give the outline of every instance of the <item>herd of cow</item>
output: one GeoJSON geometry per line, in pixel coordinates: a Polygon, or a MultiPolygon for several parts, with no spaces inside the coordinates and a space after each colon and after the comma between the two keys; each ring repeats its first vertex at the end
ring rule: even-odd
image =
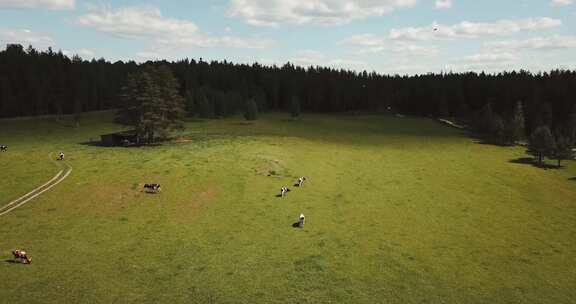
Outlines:
{"type": "MultiPolygon", "coordinates": [[[[294,227],[303,228],[305,221],[305,216],[302,214],[299,215],[298,221],[294,226],[294,227]]],[[[288,187],[284,186],[280,188],[280,193],[279,197],[285,197],[287,193],[291,191],[288,187]]],[[[306,179],[306,177],[301,176],[303,177],[299,177],[295,185],[293,186],[300,187],[301,187],[306,179]]]]}
{"type": "MultiPolygon", "coordinates": [[[[143,187],[145,192],[150,193],[156,193],[160,192],[161,188],[161,185],[156,183],[146,183],[143,187]]],[[[299,215],[298,221],[296,226],[300,228],[304,227],[305,220],[305,216],[302,214],[299,215]]],[[[280,195],[279,193],[278,197],[285,197],[287,193],[291,191],[288,187],[284,186],[280,188],[280,195]]],[[[306,177],[302,176],[303,177],[299,177],[295,185],[293,186],[297,187],[301,187],[306,179],[306,177]]]]}
{"type": "MultiPolygon", "coordinates": [[[[24,250],[17,249],[12,251],[13,256],[15,261],[19,261],[24,264],[31,264],[31,259],[24,250]]],[[[161,189],[161,185],[156,183],[145,183],[144,186],[144,190],[149,193],[158,193],[161,189]]],[[[305,221],[305,216],[302,214],[299,215],[298,222],[293,225],[296,227],[303,228],[305,221]]],[[[284,186],[280,188],[280,193],[279,197],[285,197],[287,193],[291,191],[288,187],[284,186]]],[[[306,177],[299,177],[294,187],[301,187],[306,179],[306,177]]],[[[0,145],[0,152],[7,152],[8,148],[6,145],[0,145]]],[[[57,160],[63,161],[65,157],[64,153],[60,152],[58,156],[57,160]]]]}

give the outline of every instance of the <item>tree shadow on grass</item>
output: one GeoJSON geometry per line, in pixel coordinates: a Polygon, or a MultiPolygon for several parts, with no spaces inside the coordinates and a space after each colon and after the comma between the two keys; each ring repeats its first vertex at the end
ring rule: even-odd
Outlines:
{"type": "Polygon", "coordinates": [[[502,147],[513,147],[514,145],[507,144],[503,144],[498,142],[486,139],[483,139],[475,138],[475,142],[476,144],[487,145],[502,147]]]}
{"type": "Polygon", "coordinates": [[[496,140],[492,139],[489,137],[475,133],[470,132],[468,136],[469,136],[473,139],[476,144],[487,145],[503,147],[511,147],[515,145],[511,144],[505,144],[496,140]]]}
{"type": "Polygon", "coordinates": [[[537,168],[548,169],[559,169],[559,167],[555,165],[547,164],[548,163],[538,164],[538,163],[534,158],[528,157],[523,157],[516,159],[508,161],[510,162],[510,163],[530,165],[537,168]]]}

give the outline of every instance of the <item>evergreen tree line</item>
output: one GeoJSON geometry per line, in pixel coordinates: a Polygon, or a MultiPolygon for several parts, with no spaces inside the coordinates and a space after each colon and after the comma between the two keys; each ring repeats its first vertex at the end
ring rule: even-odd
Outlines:
{"type": "Polygon", "coordinates": [[[166,66],[173,72],[178,84],[178,94],[183,97],[186,115],[207,118],[217,118],[242,113],[250,119],[255,119],[259,111],[288,111],[295,117],[301,112],[383,112],[390,108],[395,112],[422,116],[449,117],[466,122],[479,132],[494,137],[503,142],[512,142],[520,137],[518,109],[522,111],[522,127],[524,134],[532,134],[539,126],[546,126],[554,133],[562,132],[574,141],[574,117],[576,102],[576,71],[558,70],[536,74],[525,71],[494,74],[476,73],[446,73],[409,76],[389,75],[320,67],[299,67],[288,63],[280,67],[255,64],[235,64],[225,61],[180,60],[175,62],[159,61],[138,64],[132,61],[111,63],[103,59],[87,61],[75,56],[71,58],[52,50],[38,51],[31,47],[26,48],[15,44],[0,52],[0,117],[25,116],[52,114],[68,114],[122,108],[127,100],[121,96],[121,88],[127,84],[129,76],[144,66],[166,66]]]}

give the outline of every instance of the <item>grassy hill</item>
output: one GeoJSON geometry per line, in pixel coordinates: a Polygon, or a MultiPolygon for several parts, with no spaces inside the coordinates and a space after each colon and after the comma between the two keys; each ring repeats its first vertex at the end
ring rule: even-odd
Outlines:
{"type": "Polygon", "coordinates": [[[267,114],[253,124],[237,119],[188,122],[176,141],[156,147],[136,148],[106,148],[87,144],[89,139],[122,128],[111,123],[111,114],[86,115],[77,130],[48,120],[26,121],[0,121],[0,144],[9,144],[9,152],[0,154],[2,173],[0,207],[53,177],[58,170],[47,154],[64,150],[74,172],[63,182],[25,206],[0,218],[0,302],[57,303],[572,303],[576,297],[576,164],[569,161],[563,170],[543,170],[521,162],[526,157],[522,148],[505,148],[477,143],[457,129],[452,129],[431,120],[382,116],[347,116],[305,115],[300,121],[290,121],[285,114],[267,114]],[[10,249],[25,248],[33,257],[33,265],[10,264],[10,249]],[[156,195],[142,193],[141,186],[149,181],[162,184],[163,192],[156,195]],[[300,213],[307,215],[305,229],[291,228],[300,213]],[[308,176],[308,182],[300,189],[291,186],[299,175],[308,176]],[[293,189],[285,199],[274,197],[285,184],[293,189]]]}

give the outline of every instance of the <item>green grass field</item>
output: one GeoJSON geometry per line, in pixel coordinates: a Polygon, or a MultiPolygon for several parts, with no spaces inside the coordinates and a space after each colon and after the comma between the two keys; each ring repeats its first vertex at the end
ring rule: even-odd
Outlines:
{"type": "Polygon", "coordinates": [[[111,114],[86,115],[79,130],[49,121],[0,121],[0,144],[9,144],[9,152],[0,154],[1,181],[0,207],[50,179],[59,170],[48,158],[48,153],[63,150],[74,170],[68,179],[36,199],[0,219],[0,303],[546,303],[576,303],[576,164],[568,161],[562,170],[545,170],[513,161],[525,157],[523,148],[506,148],[480,144],[461,132],[430,120],[384,116],[347,116],[305,115],[300,121],[290,121],[286,114],[267,114],[253,124],[237,119],[188,122],[180,140],[156,147],[136,148],[107,148],[83,144],[92,138],[121,128],[111,123],[111,114]],[[281,185],[291,186],[300,174],[309,177],[306,184],[283,199],[275,197],[281,185]],[[25,248],[33,258],[32,265],[10,263],[10,249],[25,248]],[[141,186],[148,181],[163,184],[163,192],[157,195],[141,193],[141,186]],[[307,215],[305,229],[291,228],[300,213],[307,215]]]}

